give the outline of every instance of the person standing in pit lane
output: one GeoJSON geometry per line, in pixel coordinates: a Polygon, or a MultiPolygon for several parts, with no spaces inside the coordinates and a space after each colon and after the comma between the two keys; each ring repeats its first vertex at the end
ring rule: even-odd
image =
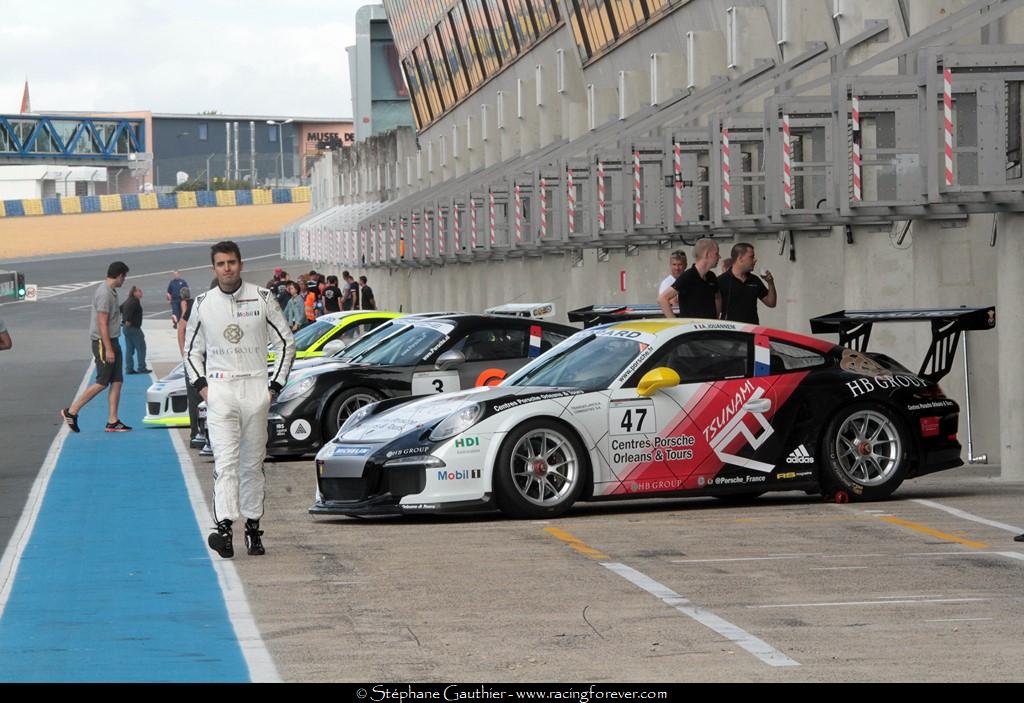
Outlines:
{"type": "Polygon", "coordinates": [[[181,288],[188,286],[187,282],[181,276],[180,271],[174,271],[173,277],[168,286],[166,296],[170,304],[171,312],[172,328],[176,329],[180,318],[182,307],[180,293],[181,288]]]}
{"type": "Polygon", "coordinates": [[[96,379],[70,406],[61,410],[60,415],[72,432],[79,433],[78,414],[82,408],[104,389],[108,387],[108,420],[105,430],[109,432],[124,432],[132,429],[118,418],[118,409],[123,379],[123,368],[122,351],[118,340],[121,328],[121,312],[118,303],[117,289],[123,285],[130,268],[125,263],[116,261],[109,265],[105,281],[98,286],[93,296],[90,329],[91,346],[96,366],[96,379]]]}
{"type": "Polygon", "coordinates": [[[678,306],[677,295],[672,287],[673,283],[687,268],[687,256],[685,252],[681,250],[677,250],[670,255],[670,273],[660,282],[658,293],[659,297],[668,290],[672,290],[671,303],[673,309],[678,311],[678,306]]]}
{"type": "MultiPolygon", "coordinates": [[[[129,292],[128,297],[121,306],[121,310],[125,343],[127,374],[150,373],[151,371],[146,364],[147,349],[145,335],[142,329],[143,313],[141,302],[143,291],[136,286],[132,286],[129,292]]],[[[182,291],[188,290],[185,286],[182,291]]]]}
{"type": "Polygon", "coordinates": [[[368,286],[366,275],[359,277],[359,290],[362,310],[376,310],[377,306],[372,288],[368,286]]]}
{"type": "Polygon", "coordinates": [[[721,298],[718,291],[717,277],[713,271],[720,258],[718,243],[709,238],[701,238],[694,246],[695,264],[681,274],[673,284],[671,288],[660,295],[658,301],[666,317],[672,318],[676,316],[671,306],[673,292],[677,295],[679,303],[679,317],[690,318],[718,319],[721,309],[721,298]]]}
{"type": "Polygon", "coordinates": [[[306,323],[304,311],[304,297],[300,292],[299,285],[295,282],[288,281],[287,287],[290,297],[284,309],[284,313],[286,321],[293,332],[297,331],[303,327],[306,323]]]}
{"type": "Polygon", "coordinates": [[[286,382],[295,354],[294,339],[270,290],[243,282],[241,276],[243,264],[239,247],[233,241],[223,241],[211,247],[211,259],[218,287],[196,297],[186,331],[186,371],[188,380],[207,403],[207,427],[215,463],[214,499],[216,527],[207,539],[208,545],[223,558],[234,557],[232,524],[245,516],[245,541],[248,555],[265,555],[260,526],[264,511],[265,486],[263,463],[266,453],[268,408],[286,382]],[[267,352],[268,342],[276,354],[267,384],[267,352]]]}
{"type": "Polygon", "coordinates": [[[324,309],[326,313],[340,312],[341,308],[341,291],[338,285],[338,277],[333,275],[328,275],[326,281],[326,285],[322,293],[324,305],[324,309]]]}
{"type": "Polygon", "coordinates": [[[11,349],[13,345],[12,340],[8,331],[2,318],[0,318],[0,351],[11,349]]]}
{"type": "Polygon", "coordinates": [[[722,319],[759,325],[758,299],[769,308],[777,307],[777,293],[773,277],[770,271],[764,271],[764,280],[753,273],[757,260],[753,245],[741,242],[734,245],[731,251],[732,267],[718,277],[720,291],[722,299],[722,319]]]}
{"type": "Polygon", "coordinates": [[[351,310],[355,310],[359,308],[359,295],[358,284],[347,270],[342,272],[342,277],[344,284],[341,308],[346,311],[351,310]]]}

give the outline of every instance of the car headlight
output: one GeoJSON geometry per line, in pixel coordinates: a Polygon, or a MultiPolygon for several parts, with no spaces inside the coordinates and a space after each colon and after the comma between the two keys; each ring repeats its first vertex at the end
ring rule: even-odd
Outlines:
{"type": "Polygon", "coordinates": [[[345,433],[353,428],[365,419],[372,413],[375,403],[371,403],[358,409],[350,415],[339,429],[336,437],[340,439],[345,433]]]}
{"type": "Polygon", "coordinates": [[[478,422],[483,413],[483,404],[475,403],[463,407],[449,415],[431,432],[430,439],[434,441],[440,441],[448,439],[467,430],[478,422]]]}
{"type": "Polygon", "coordinates": [[[305,377],[298,381],[287,384],[277,398],[278,402],[287,401],[306,394],[312,389],[315,384],[315,377],[305,377]]]}

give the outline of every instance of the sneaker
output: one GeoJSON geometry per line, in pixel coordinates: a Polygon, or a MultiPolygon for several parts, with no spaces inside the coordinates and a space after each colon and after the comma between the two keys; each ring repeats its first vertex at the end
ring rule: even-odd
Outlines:
{"type": "Polygon", "coordinates": [[[125,374],[134,374],[138,373],[134,370],[130,369],[125,371],[125,374]]]}
{"type": "Polygon", "coordinates": [[[259,520],[246,519],[246,523],[244,536],[248,554],[254,556],[261,555],[265,555],[265,549],[262,543],[261,538],[263,531],[259,529],[259,520]]]}
{"type": "Polygon", "coordinates": [[[125,432],[130,431],[133,429],[129,426],[118,420],[112,423],[107,423],[105,429],[106,432],[125,432]]]}
{"type": "Polygon", "coordinates": [[[206,445],[207,441],[204,435],[197,435],[190,439],[190,444],[191,448],[196,449],[203,449],[206,445]]]}
{"type": "Polygon", "coordinates": [[[1024,533],[1021,534],[1014,537],[1014,541],[1019,542],[1024,542],[1024,533]]]}
{"type": "Polygon", "coordinates": [[[152,372],[152,369],[148,368],[145,368],[138,370],[137,373],[142,374],[147,374],[152,372]]]}
{"type": "Polygon", "coordinates": [[[60,411],[60,414],[63,420],[68,426],[72,432],[78,433],[80,430],[78,423],[78,415],[71,413],[69,408],[65,408],[60,411]]]}
{"type": "Polygon", "coordinates": [[[234,554],[233,544],[232,521],[226,519],[216,523],[216,532],[211,533],[208,537],[208,546],[215,551],[223,558],[232,558],[234,554]]]}

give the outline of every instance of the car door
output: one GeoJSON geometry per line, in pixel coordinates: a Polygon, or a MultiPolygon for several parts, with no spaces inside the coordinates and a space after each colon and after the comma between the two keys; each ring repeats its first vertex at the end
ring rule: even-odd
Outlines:
{"type": "Polygon", "coordinates": [[[753,336],[744,332],[690,332],[670,340],[621,388],[614,392],[609,410],[609,431],[607,451],[621,481],[617,493],[653,493],[690,490],[699,491],[712,486],[762,483],[775,465],[765,461],[765,444],[774,432],[769,421],[773,401],[770,384],[755,375],[753,360],[753,336]],[[637,419],[637,411],[645,408],[645,401],[656,422],[638,442],[634,440],[627,446],[643,448],[635,455],[615,456],[615,427],[625,432],[637,419]],[[659,367],[671,368],[680,375],[680,385],[659,390],[650,398],[638,398],[635,387],[646,372],[659,367]]]}

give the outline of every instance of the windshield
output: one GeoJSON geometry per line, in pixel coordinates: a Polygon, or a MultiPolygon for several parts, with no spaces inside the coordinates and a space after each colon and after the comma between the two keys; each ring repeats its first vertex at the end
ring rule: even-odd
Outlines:
{"type": "Polygon", "coordinates": [[[296,332],[294,336],[297,351],[304,351],[308,350],[310,346],[334,328],[337,323],[318,320],[296,332]]]}
{"type": "Polygon", "coordinates": [[[350,362],[362,354],[375,347],[387,338],[395,334],[408,324],[396,322],[388,322],[379,326],[336,353],[332,357],[343,361],[350,362]]]}
{"type": "Polygon", "coordinates": [[[351,359],[354,363],[376,365],[395,366],[414,365],[445,342],[448,336],[438,329],[433,327],[410,325],[367,351],[351,359]]]}
{"type": "Polygon", "coordinates": [[[502,385],[511,386],[540,386],[577,388],[588,392],[606,389],[614,380],[647,346],[634,340],[618,337],[584,333],[572,337],[552,349],[505,381],[502,385]]]}

